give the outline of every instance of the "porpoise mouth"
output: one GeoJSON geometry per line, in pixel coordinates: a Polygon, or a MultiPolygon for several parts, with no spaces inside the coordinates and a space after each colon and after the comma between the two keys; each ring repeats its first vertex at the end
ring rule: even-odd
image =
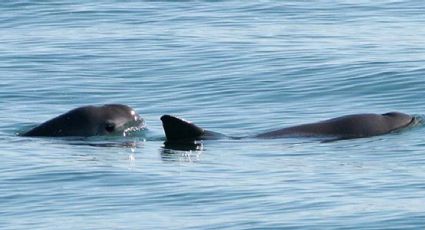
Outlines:
{"type": "Polygon", "coordinates": [[[143,130],[146,128],[144,119],[139,115],[136,113],[133,114],[134,120],[126,122],[123,126],[123,136],[128,136],[135,132],[143,130]]]}
{"type": "Polygon", "coordinates": [[[424,118],[420,116],[416,115],[414,117],[413,115],[411,121],[404,127],[416,127],[416,126],[424,124],[425,122],[424,118]]]}

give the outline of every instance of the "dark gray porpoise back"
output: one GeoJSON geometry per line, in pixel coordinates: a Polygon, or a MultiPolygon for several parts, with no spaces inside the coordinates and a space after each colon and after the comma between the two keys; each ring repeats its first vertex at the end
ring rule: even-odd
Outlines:
{"type": "Polygon", "coordinates": [[[268,132],[257,135],[258,138],[275,138],[293,136],[329,136],[341,138],[357,138],[373,136],[385,134],[408,126],[414,118],[411,116],[406,114],[395,112],[380,114],[361,114],[349,115],[327,120],[314,123],[299,125],[268,132]]]}
{"type": "MultiPolygon", "coordinates": [[[[344,116],[318,122],[298,125],[264,133],[254,136],[256,138],[261,138],[268,139],[273,138],[296,137],[332,137],[344,139],[353,138],[357,138],[373,136],[385,134],[408,126],[415,119],[411,115],[396,112],[381,114],[357,114],[344,116]]],[[[225,135],[203,129],[189,122],[183,120],[179,118],[168,115],[164,115],[161,119],[163,123],[163,127],[168,141],[205,139],[217,139],[225,135]]]]}

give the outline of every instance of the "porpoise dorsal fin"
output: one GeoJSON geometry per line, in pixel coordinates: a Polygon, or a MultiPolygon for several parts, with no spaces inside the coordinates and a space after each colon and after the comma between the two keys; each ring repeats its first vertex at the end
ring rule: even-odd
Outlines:
{"type": "Polygon", "coordinates": [[[161,118],[162,123],[165,134],[168,141],[191,140],[195,140],[199,138],[205,133],[204,129],[201,128],[189,122],[179,118],[169,115],[163,115],[161,118]]]}

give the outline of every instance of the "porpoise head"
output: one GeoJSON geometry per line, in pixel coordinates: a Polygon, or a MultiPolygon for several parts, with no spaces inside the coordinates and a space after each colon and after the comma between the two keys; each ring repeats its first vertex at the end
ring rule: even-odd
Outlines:
{"type": "Polygon", "coordinates": [[[74,109],[66,113],[47,121],[27,132],[22,135],[25,136],[82,136],[113,135],[125,135],[128,130],[135,130],[143,128],[144,122],[142,118],[129,106],[121,104],[107,104],[102,106],[85,106],[74,109]]]}
{"type": "MultiPolygon", "coordinates": [[[[121,134],[125,135],[127,131],[136,130],[144,127],[144,122],[143,118],[129,106],[120,104],[109,104],[98,107],[100,119],[96,121],[98,121],[97,127],[97,131],[95,135],[102,135],[121,134]]],[[[88,115],[90,116],[90,112],[88,115]]]]}
{"type": "Polygon", "coordinates": [[[398,112],[391,112],[383,114],[382,115],[387,121],[388,128],[391,130],[394,130],[406,127],[410,125],[415,119],[414,117],[407,114],[402,113],[398,112]]]}

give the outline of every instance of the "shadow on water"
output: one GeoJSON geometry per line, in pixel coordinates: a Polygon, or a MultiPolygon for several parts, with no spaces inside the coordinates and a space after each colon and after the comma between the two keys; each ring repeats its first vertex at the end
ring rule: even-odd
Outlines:
{"type": "Polygon", "coordinates": [[[171,142],[165,141],[163,146],[162,146],[160,150],[161,158],[164,161],[179,161],[190,162],[199,161],[200,157],[200,156],[204,150],[204,148],[203,143],[199,142],[171,142]]]}
{"type": "Polygon", "coordinates": [[[139,147],[148,140],[158,141],[162,141],[165,139],[156,134],[152,134],[149,129],[130,129],[126,130],[122,133],[117,133],[109,135],[95,136],[84,137],[80,136],[71,136],[57,137],[43,136],[27,137],[21,135],[36,126],[27,124],[21,126],[20,130],[10,130],[9,134],[13,133],[13,136],[17,136],[22,138],[34,140],[50,140],[55,143],[60,143],[74,145],[82,145],[98,147],[123,147],[134,148],[139,147]]]}
{"type": "Polygon", "coordinates": [[[109,148],[112,147],[127,148],[131,148],[133,149],[137,148],[141,148],[143,145],[144,141],[110,141],[102,140],[96,141],[78,140],[74,140],[69,142],[70,145],[86,146],[97,147],[105,147],[109,148]]]}

